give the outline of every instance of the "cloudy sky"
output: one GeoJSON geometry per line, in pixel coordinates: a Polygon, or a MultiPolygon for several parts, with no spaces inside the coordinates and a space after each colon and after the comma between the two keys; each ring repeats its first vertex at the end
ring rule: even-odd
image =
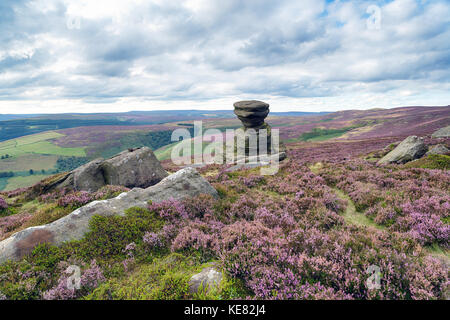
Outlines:
{"type": "Polygon", "coordinates": [[[181,1],[159,0],[148,1],[82,0],[0,0],[0,113],[96,112],[163,109],[229,109],[235,100],[258,99],[271,103],[271,110],[326,111],[419,105],[450,105],[450,0],[347,1],[295,0],[197,0],[181,1]]]}

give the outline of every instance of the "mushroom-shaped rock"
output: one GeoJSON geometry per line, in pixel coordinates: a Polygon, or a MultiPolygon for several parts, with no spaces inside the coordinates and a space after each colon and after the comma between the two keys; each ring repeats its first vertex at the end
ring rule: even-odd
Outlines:
{"type": "Polygon", "coordinates": [[[263,125],[265,119],[269,113],[269,104],[265,103],[261,101],[253,100],[247,101],[241,101],[234,103],[234,112],[238,117],[246,128],[255,128],[263,125]]]}

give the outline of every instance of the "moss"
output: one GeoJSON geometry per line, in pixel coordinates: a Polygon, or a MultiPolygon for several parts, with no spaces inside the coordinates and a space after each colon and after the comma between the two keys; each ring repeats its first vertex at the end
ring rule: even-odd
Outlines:
{"type": "Polygon", "coordinates": [[[156,232],[162,228],[163,222],[161,218],[153,212],[143,208],[134,207],[129,209],[125,212],[125,216],[111,216],[107,217],[101,216],[95,216],[90,219],[90,230],[82,240],[72,242],[66,245],[68,250],[72,250],[79,257],[85,260],[96,259],[103,260],[107,259],[115,261],[126,259],[127,255],[124,249],[127,245],[133,242],[138,246],[137,251],[144,251],[142,238],[146,231],[152,231],[156,232]]]}
{"type": "Polygon", "coordinates": [[[420,159],[410,162],[404,165],[407,168],[415,168],[434,169],[449,170],[450,168],[450,156],[444,155],[430,155],[420,159]]]}
{"type": "Polygon", "coordinates": [[[198,272],[201,266],[195,257],[180,255],[182,254],[173,253],[163,258],[157,258],[150,264],[144,264],[140,266],[137,271],[125,278],[114,278],[103,284],[89,295],[85,298],[91,300],[103,299],[124,300],[122,299],[143,300],[163,299],[161,300],[185,299],[189,298],[189,279],[194,273],[198,272]]]}

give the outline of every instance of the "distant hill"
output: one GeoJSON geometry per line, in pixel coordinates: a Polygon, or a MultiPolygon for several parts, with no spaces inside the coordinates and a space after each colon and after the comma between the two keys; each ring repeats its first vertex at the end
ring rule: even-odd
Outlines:
{"type": "MultiPolygon", "coordinates": [[[[209,110],[161,110],[159,111],[133,111],[121,113],[96,113],[40,114],[30,114],[26,115],[8,114],[0,115],[0,141],[12,139],[26,135],[34,134],[50,130],[56,130],[79,127],[112,126],[129,126],[159,124],[178,121],[208,119],[227,118],[236,118],[232,110],[217,110],[213,111],[209,110]]],[[[314,113],[316,112],[274,112],[273,115],[282,116],[304,116],[323,115],[327,112],[314,113]]]]}
{"type": "MultiPolygon", "coordinates": [[[[27,186],[54,173],[71,170],[88,161],[99,157],[108,158],[127,148],[147,146],[154,150],[160,160],[169,159],[174,144],[171,140],[171,135],[174,129],[181,127],[187,128],[193,137],[193,120],[202,120],[204,129],[213,128],[221,130],[238,128],[242,125],[231,110],[216,111],[194,110],[187,110],[182,113],[178,111],[137,111],[124,113],[43,115],[35,118],[0,121],[0,136],[5,141],[0,141],[0,173],[4,173],[0,181],[0,190],[8,190],[27,186]],[[9,136],[15,136],[11,139],[4,139],[9,136]]],[[[448,107],[407,107],[391,109],[352,110],[329,113],[314,113],[292,112],[284,113],[272,112],[266,120],[274,128],[280,129],[280,138],[289,145],[326,141],[333,139],[337,141],[373,139],[380,138],[397,141],[409,135],[427,135],[450,124],[450,106],[448,107]]]]}

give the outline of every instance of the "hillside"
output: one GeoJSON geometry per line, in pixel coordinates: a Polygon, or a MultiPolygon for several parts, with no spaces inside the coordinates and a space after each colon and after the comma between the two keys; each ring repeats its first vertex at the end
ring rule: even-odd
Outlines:
{"type": "MultiPolygon", "coordinates": [[[[328,131],[317,131],[288,144],[288,159],[282,162],[279,172],[272,176],[261,176],[258,168],[227,172],[226,166],[214,165],[203,167],[199,171],[218,192],[218,199],[207,194],[179,200],[168,200],[128,209],[124,216],[98,216],[92,219],[89,232],[80,240],[67,242],[60,246],[40,245],[22,259],[0,265],[0,293],[7,299],[311,299],[448,299],[448,267],[450,263],[449,243],[450,161],[448,156],[426,156],[420,160],[402,164],[379,165],[375,162],[391,150],[389,146],[409,131],[398,126],[399,135],[373,136],[347,139],[342,135],[323,142],[332,134],[328,131]],[[205,292],[191,292],[191,277],[208,267],[222,276],[217,289],[205,292]],[[67,290],[66,267],[74,264],[81,267],[83,287],[76,291],[67,290]],[[379,287],[368,287],[372,268],[378,268],[379,287]]],[[[5,239],[19,230],[52,222],[97,199],[110,199],[127,190],[108,187],[93,193],[60,191],[31,197],[30,188],[4,193],[3,216],[0,220],[0,239],[5,239]]],[[[327,124],[326,130],[346,128],[359,121],[370,122],[382,116],[383,110],[366,113],[334,114],[336,120],[316,119],[312,125],[327,124]],[[333,120],[335,126],[327,126],[333,120]]],[[[410,118],[403,108],[381,119],[392,124],[403,119],[415,119],[416,127],[428,131],[419,121],[434,122],[441,117],[448,117],[448,113],[410,118]]],[[[429,145],[440,143],[450,147],[450,138],[428,138],[429,145]]],[[[170,173],[180,169],[165,161],[164,165],[170,173]]],[[[292,123],[293,119],[272,119],[280,124],[292,123]]],[[[297,124],[309,127],[305,132],[311,132],[310,124],[297,124]]],[[[219,126],[218,121],[209,125],[219,126]]]]}
{"type": "MultiPolygon", "coordinates": [[[[89,160],[100,157],[107,158],[125,149],[143,146],[147,146],[153,149],[160,160],[169,159],[174,145],[171,140],[171,134],[174,129],[184,127],[192,130],[193,118],[203,121],[203,129],[215,128],[223,131],[228,128],[234,129],[240,127],[240,123],[231,111],[220,111],[208,113],[204,111],[188,111],[181,117],[177,112],[133,112],[121,114],[53,115],[48,119],[43,117],[40,121],[76,121],[73,125],[90,121],[121,121],[121,125],[94,125],[54,130],[0,142],[0,171],[12,176],[0,177],[0,190],[10,190],[31,185],[40,179],[55,173],[73,169],[89,160]],[[136,122],[168,121],[162,124],[144,125],[135,125],[136,122]]],[[[286,144],[304,141],[326,141],[332,139],[364,139],[376,137],[394,137],[400,139],[412,134],[426,135],[450,123],[450,106],[447,107],[409,107],[390,109],[380,109],[361,111],[356,110],[322,114],[298,113],[294,116],[286,116],[282,113],[269,114],[268,121],[274,128],[280,129],[280,137],[286,144]]],[[[38,121],[34,117],[31,121],[38,121]]]]}

